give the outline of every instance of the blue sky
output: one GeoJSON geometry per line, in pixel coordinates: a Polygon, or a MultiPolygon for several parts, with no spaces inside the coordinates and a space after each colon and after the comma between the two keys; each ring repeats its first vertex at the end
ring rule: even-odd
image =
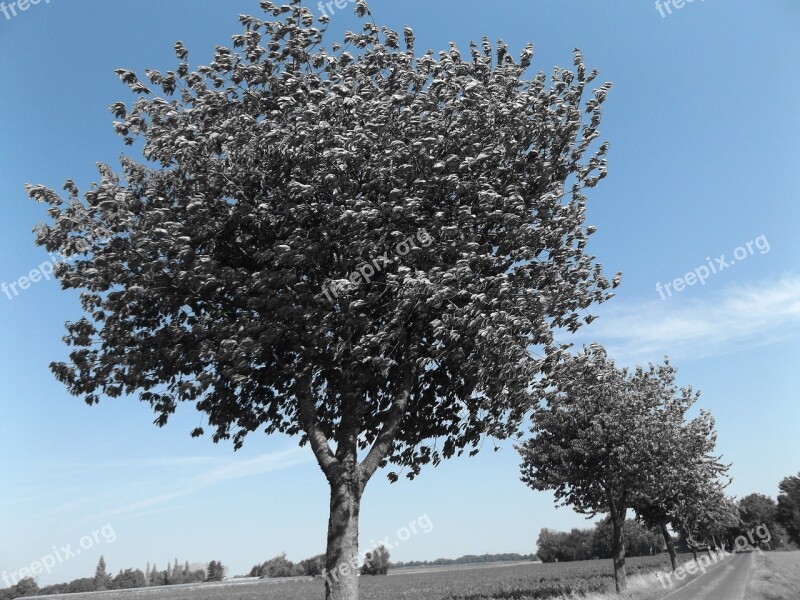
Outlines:
{"type": "MultiPolygon", "coordinates": [[[[775,496],[780,478],[800,471],[798,336],[800,321],[800,205],[796,180],[800,158],[796,58],[800,53],[800,5],[794,0],[697,0],[663,17],[650,0],[549,2],[542,0],[371,0],[378,21],[398,29],[411,24],[421,48],[443,49],[451,39],[465,48],[470,39],[502,37],[517,53],[528,40],[536,43],[535,67],[570,66],[574,46],[614,85],[604,109],[603,137],[611,143],[609,177],[590,193],[589,221],[599,228],[589,247],[609,273],[625,273],[617,297],[597,311],[601,317],[575,341],[600,340],[622,364],[644,363],[669,355],[679,370],[680,383],[702,390],[700,405],[716,415],[720,450],[733,465],[733,495],[759,492],[775,496]],[[742,259],[677,292],[675,280],[723,257],[728,264],[736,252],[742,259]],[[670,282],[671,297],[655,287],[670,282]]],[[[321,552],[325,544],[328,501],[326,484],[309,451],[287,438],[252,435],[242,452],[188,436],[201,418],[189,405],[164,429],[155,428],[149,408],[130,398],[104,402],[91,408],[66,393],[48,371],[48,362],[64,357],[63,322],[79,317],[78,299],[51,281],[40,281],[10,299],[0,293],[0,403],[0,571],[14,572],[109,525],[116,535],[112,543],[103,538],[38,578],[42,584],[91,575],[101,553],[112,571],[153,562],[222,560],[236,574],[284,550],[293,561],[321,552]]],[[[0,194],[3,204],[0,244],[0,282],[13,283],[48,258],[33,242],[31,228],[45,217],[43,208],[26,199],[22,186],[28,182],[58,187],[69,177],[83,188],[96,179],[95,162],[115,163],[125,148],[112,129],[108,104],[132,100],[113,69],[173,68],[172,44],[179,38],[189,49],[193,64],[207,60],[215,44],[227,44],[238,30],[237,13],[258,13],[257,1],[44,0],[7,19],[0,11],[0,194]]],[[[518,457],[509,445],[487,442],[478,458],[452,460],[412,481],[391,485],[379,474],[368,486],[362,510],[361,545],[390,536],[426,514],[434,528],[393,547],[392,559],[405,560],[488,552],[534,552],[538,529],[579,527],[585,520],[566,508],[555,510],[550,494],[529,491],[518,480],[518,457]]],[[[358,25],[349,5],[332,16],[331,39],[358,25]]]]}

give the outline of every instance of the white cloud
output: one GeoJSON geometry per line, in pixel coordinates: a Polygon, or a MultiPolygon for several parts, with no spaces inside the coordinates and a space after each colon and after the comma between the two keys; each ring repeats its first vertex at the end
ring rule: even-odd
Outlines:
{"type": "Polygon", "coordinates": [[[792,275],[778,280],[749,285],[735,285],[699,298],[684,298],[676,296],[665,301],[625,302],[619,298],[609,302],[608,309],[600,311],[600,318],[574,338],[578,344],[596,341],[602,344],[622,363],[660,361],[663,356],[697,358],[726,354],[777,343],[793,336],[800,328],[800,276],[792,275]]]}
{"type": "Polygon", "coordinates": [[[91,515],[92,520],[103,519],[110,517],[119,517],[158,507],[175,499],[192,495],[204,489],[226,481],[252,477],[266,473],[290,468],[294,466],[312,461],[312,456],[308,448],[293,447],[287,450],[266,454],[245,460],[231,459],[224,464],[195,476],[181,480],[172,488],[162,493],[126,504],[99,514],[91,515]]]}

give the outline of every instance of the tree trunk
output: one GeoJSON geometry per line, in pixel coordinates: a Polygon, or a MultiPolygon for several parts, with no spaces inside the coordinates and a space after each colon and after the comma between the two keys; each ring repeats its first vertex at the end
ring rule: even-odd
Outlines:
{"type": "Polygon", "coordinates": [[[624,528],[626,512],[625,508],[618,510],[612,504],[611,513],[611,518],[613,530],[612,547],[612,555],[614,567],[615,585],[617,593],[621,593],[626,589],[627,585],[625,562],[624,528]]]}
{"type": "Polygon", "coordinates": [[[358,523],[361,495],[355,482],[331,483],[330,511],[327,542],[325,582],[326,586],[326,600],[358,600],[358,582],[357,575],[359,571],[358,546],[358,523]]]}
{"type": "Polygon", "coordinates": [[[674,572],[677,568],[677,560],[675,547],[671,536],[668,530],[666,522],[661,522],[660,525],[661,532],[665,542],[670,559],[671,563],[671,567],[674,572]]]}

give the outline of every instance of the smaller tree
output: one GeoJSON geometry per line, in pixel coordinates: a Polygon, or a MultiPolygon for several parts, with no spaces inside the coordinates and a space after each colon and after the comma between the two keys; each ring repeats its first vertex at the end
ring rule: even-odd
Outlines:
{"type": "Polygon", "coordinates": [[[207,570],[207,574],[206,581],[212,582],[215,581],[222,581],[224,578],[225,568],[220,561],[212,560],[209,564],[207,570]]]}
{"type": "Polygon", "coordinates": [[[382,545],[370,552],[366,553],[364,562],[361,568],[361,575],[387,575],[389,567],[390,557],[389,550],[382,545]]]}
{"type": "Polygon", "coordinates": [[[754,530],[760,526],[764,525],[771,531],[773,531],[778,518],[778,505],[773,499],[765,495],[757,493],[753,493],[742,498],[739,503],[739,513],[741,520],[742,533],[746,535],[749,532],[754,530]]]}
{"type": "Polygon", "coordinates": [[[254,566],[250,571],[250,575],[259,577],[274,578],[290,577],[295,575],[300,574],[300,569],[291,561],[286,558],[286,554],[283,553],[275,557],[264,562],[263,564],[254,566]]]}
{"type": "Polygon", "coordinates": [[[101,555],[97,565],[94,580],[95,585],[94,587],[95,591],[103,591],[108,589],[111,578],[108,574],[106,568],[106,564],[103,556],[101,555]]]}
{"type": "Polygon", "coordinates": [[[109,587],[116,590],[140,588],[147,586],[145,575],[141,570],[137,569],[134,570],[129,568],[124,571],[121,571],[118,575],[114,577],[109,587]]]}
{"type": "Polygon", "coordinates": [[[324,553],[301,561],[297,566],[301,574],[307,576],[317,576],[322,574],[325,569],[325,561],[326,557],[324,553]]]}
{"type": "Polygon", "coordinates": [[[32,577],[26,577],[19,581],[12,589],[13,591],[12,598],[38,595],[40,590],[38,585],[32,577]]]}
{"type": "Polygon", "coordinates": [[[531,439],[518,448],[522,456],[522,480],[535,490],[553,490],[559,503],[572,506],[577,512],[592,515],[608,513],[612,528],[611,542],[617,593],[626,588],[624,527],[627,511],[654,487],[669,466],[662,463],[659,448],[666,438],[664,420],[675,411],[666,410],[672,402],[688,402],[691,390],[681,390],[675,399],[674,370],[667,364],[646,369],[639,367],[633,372],[617,368],[601,346],[593,344],[575,357],[564,357],[546,378],[536,383],[547,406],[534,413],[531,439]]]}

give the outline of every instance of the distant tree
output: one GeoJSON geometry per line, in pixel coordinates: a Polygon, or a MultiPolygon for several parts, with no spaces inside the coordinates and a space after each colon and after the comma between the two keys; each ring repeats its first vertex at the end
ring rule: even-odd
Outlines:
{"type": "Polygon", "coordinates": [[[387,575],[390,562],[390,555],[388,549],[382,545],[370,552],[366,553],[364,561],[361,570],[361,575],[387,575]]]}
{"type": "Polygon", "coordinates": [[[67,593],[82,593],[95,591],[95,581],[93,577],[88,577],[86,578],[80,578],[72,581],[68,584],[67,593]]]}
{"type": "Polygon", "coordinates": [[[250,575],[254,576],[272,578],[290,577],[300,574],[300,569],[291,561],[286,558],[286,553],[282,554],[266,561],[263,564],[254,566],[251,570],[250,575]]]}
{"type": "Polygon", "coordinates": [[[99,559],[94,578],[95,585],[94,589],[97,591],[103,591],[107,589],[111,579],[107,572],[104,557],[101,555],[100,559],[99,559]]]}
{"type": "Polygon", "coordinates": [[[786,531],[789,540],[795,545],[800,546],[800,474],[797,476],[790,476],[783,479],[779,485],[780,493],[777,500],[777,513],[776,518],[786,531]]]}
{"type": "Polygon", "coordinates": [[[601,346],[594,344],[582,352],[561,362],[550,375],[539,383],[547,406],[534,414],[531,439],[518,448],[522,456],[522,480],[532,488],[554,491],[557,502],[571,506],[578,512],[591,515],[608,513],[612,527],[612,542],[615,583],[618,593],[626,588],[624,529],[627,512],[657,478],[671,466],[662,464],[650,441],[663,436],[662,426],[665,413],[665,394],[655,392],[664,386],[672,374],[669,365],[636,368],[633,372],[617,368],[601,346]]]}
{"type": "MultiPolygon", "coordinates": [[[[605,176],[607,145],[598,143],[602,107],[611,87],[607,82],[590,89],[597,73],[587,69],[580,51],[573,52],[574,69],[531,74],[532,43],[514,59],[505,43],[472,45],[466,58],[456,49],[418,56],[413,32],[377,27],[372,20],[329,50],[312,10],[295,0],[282,6],[261,0],[267,20],[244,14],[232,50],[218,45],[211,65],[190,70],[184,45],[175,44],[179,65],[167,74],[147,70],[148,84],[122,68],[117,74],[140,98],[129,107],[115,103],[116,128],[128,144],[143,140],[143,162],[124,157],[120,174],[101,165],[100,183],[82,195],[73,182],[67,182],[68,200],[41,185],[27,188],[31,198],[49,203],[54,224],[39,228],[38,243],[68,258],[55,269],[64,289],[80,289],[87,316],[66,323],[71,362],[52,365],[57,378],[88,403],[135,393],[152,406],[162,427],[181,402],[194,402],[214,430],[213,441],[232,439],[236,449],[253,430],[292,435],[310,446],[332,490],[326,570],[340,571],[357,560],[357,519],[365,486],[379,468],[390,463],[413,477],[426,465],[479,449],[485,435],[503,439],[515,434],[530,405],[528,382],[552,360],[529,352],[535,346],[550,354],[555,330],[575,330],[592,318],[585,309],[610,297],[611,284],[587,249],[586,192],[605,176]]],[[[327,583],[326,598],[355,600],[357,575],[350,573],[327,583]]],[[[369,12],[364,0],[356,0],[356,11],[365,19],[369,12]]]]}
{"type": "Polygon", "coordinates": [[[225,568],[222,563],[218,561],[213,560],[208,564],[207,572],[206,581],[223,581],[225,574],[225,568]]]}
{"type": "Polygon", "coordinates": [[[35,580],[31,577],[27,577],[20,580],[16,585],[12,587],[13,593],[13,597],[21,597],[38,595],[40,591],[39,587],[35,580]]]}
{"type": "Polygon", "coordinates": [[[300,561],[297,566],[301,574],[307,576],[314,576],[321,575],[325,569],[325,554],[321,554],[316,556],[300,561]]]}
{"type": "MultiPolygon", "coordinates": [[[[632,519],[627,519],[624,524],[623,529],[624,544],[627,557],[647,556],[661,551],[664,545],[661,534],[653,531],[632,519]]],[[[604,559],[613,558],[613,527],[609,516],[597,522],[594,532],[593,541],[594,550],[593,554],[599,558],[604,559]]]]}
{"type": "Polygon", "coordinates": [[[559,562],[563,557],[562,550],[565,545],[566,539],[566,534],[546,528],[540,530],[537,542],[537,556],[543,563],[559,562]]]}
{"type": "Polygon", "coordinates": [[[742,498],[739,502],[739,511],[743,532],[751,531],[762,525],[772,529],[777,521],[778,513],[778,505],[773,499],[765,495],[757,493],[752,493],[742,498]]]}
{"type": "Polygon", "coordinates": [[[115,576],[111,583],[112,589],[131,589],[145,587],[147,584],[145,574],[140,570],[126,569],[115,576]]]}

